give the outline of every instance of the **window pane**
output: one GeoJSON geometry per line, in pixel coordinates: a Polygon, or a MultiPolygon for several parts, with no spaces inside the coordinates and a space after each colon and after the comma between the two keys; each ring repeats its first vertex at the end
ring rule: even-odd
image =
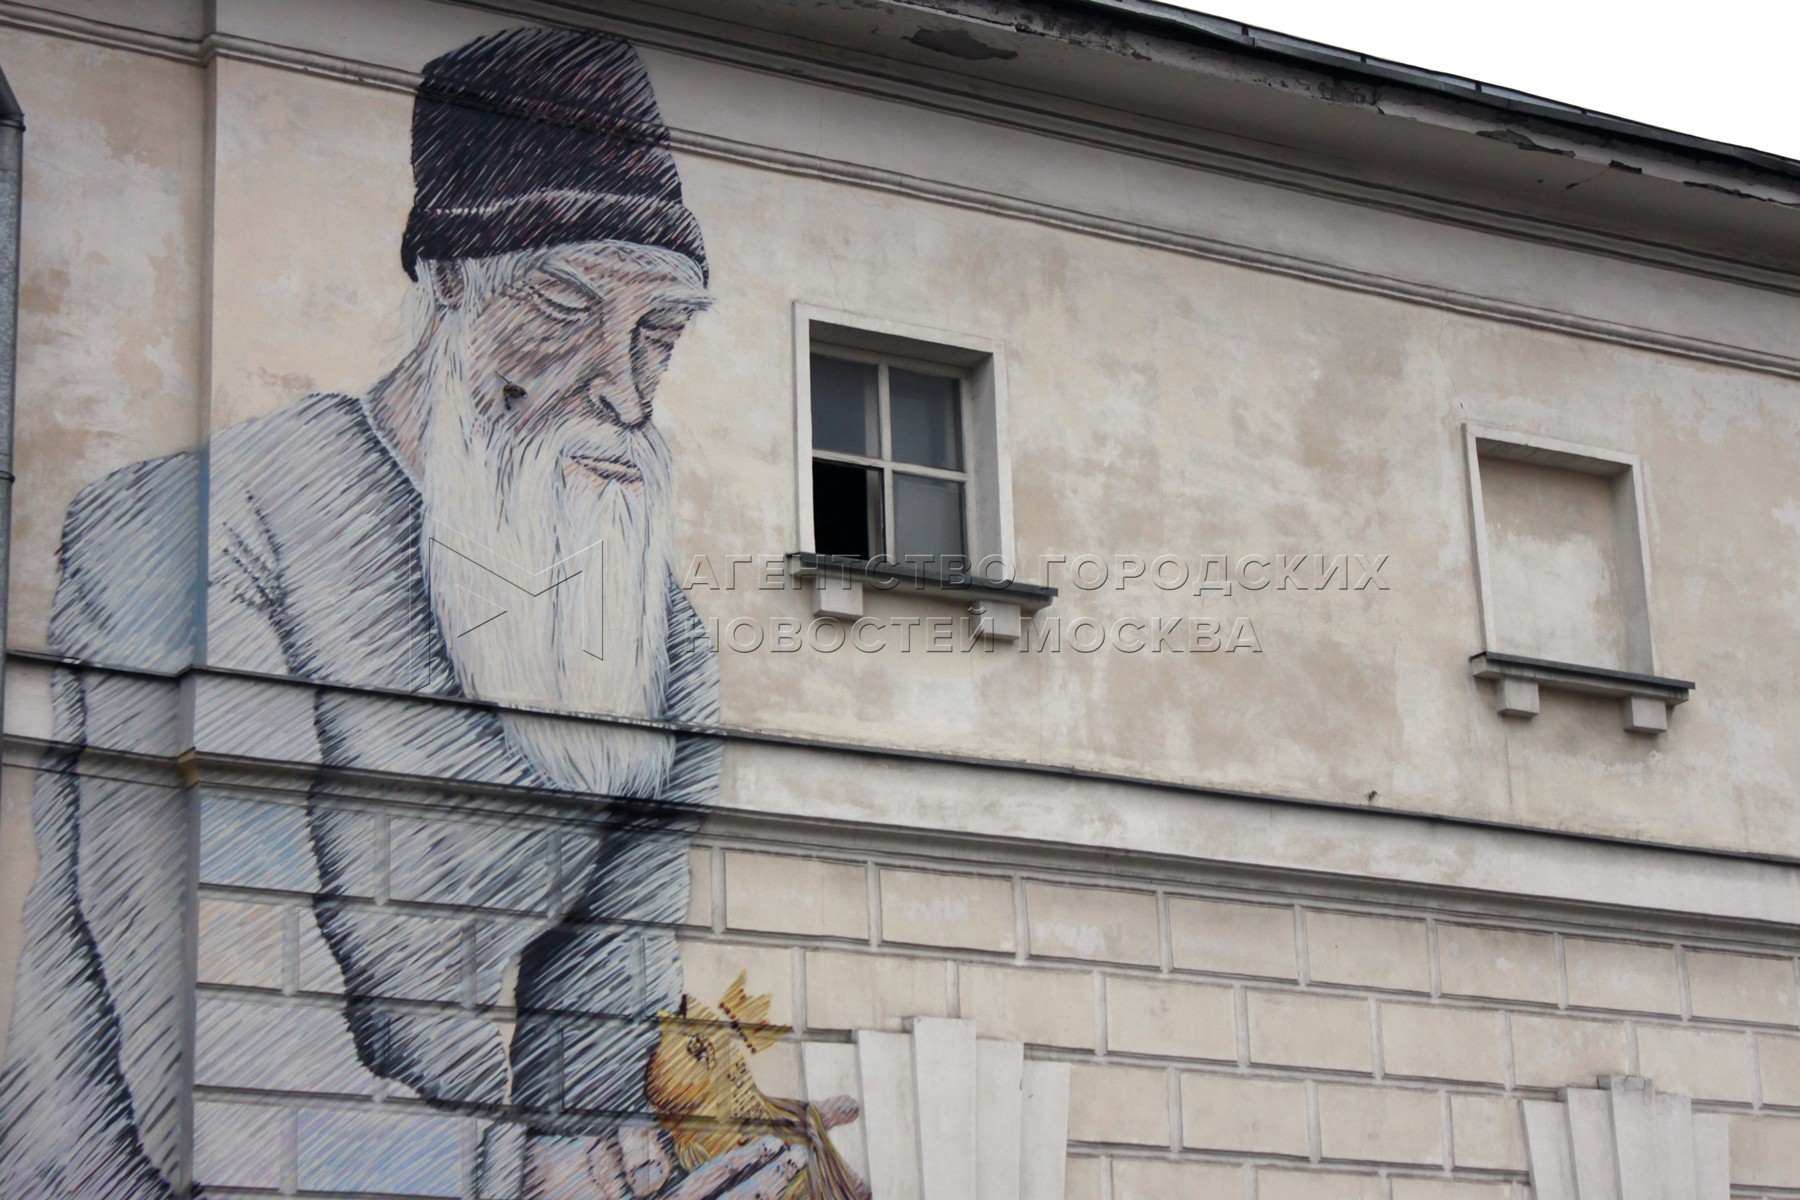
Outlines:
{"type": "Polygon", "coordinates": [[[814,460],[813,467],[814,542],[816,553],[870,559],[883,552],[881,480],[879,470],[820,460],[814,460]]]}
{"type": "Polygon", "coordinates": [[[895,472],[893,480],[895,516],[895,555],[900,562],[949,569],[950,565],[941,561],[946,557],[965,558],[963,484],[895,472]]]}
{"type": "Polygon", "coordinates": [[[959,379],[891,368],[889,381],[894,460],[959,471],[962,466],[960,427],[959,379]]]}
{"type": "Polygon", "coordinates": [[[878,427],[878,369],[875,365],[814,354],[811,358],[811,404],[813,445],[819,449],[873,456],[879,454],[878,427]]]}

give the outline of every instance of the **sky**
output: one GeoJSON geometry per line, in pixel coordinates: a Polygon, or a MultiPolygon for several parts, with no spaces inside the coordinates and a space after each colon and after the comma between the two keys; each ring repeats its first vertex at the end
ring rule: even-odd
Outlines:
{"type": "Polygon", "coordinates": [[[1703,4],[1675,4],[1660,0],[1513,0],[1485,4],[1451,0],[1164,0],[1184,8],[1419,67],[1464,76],[1664,128],[1800,159],[1800,104],[1795,103],[1793,62],[1800,49],[1800,0],[1710,0],[1703,4]]]}

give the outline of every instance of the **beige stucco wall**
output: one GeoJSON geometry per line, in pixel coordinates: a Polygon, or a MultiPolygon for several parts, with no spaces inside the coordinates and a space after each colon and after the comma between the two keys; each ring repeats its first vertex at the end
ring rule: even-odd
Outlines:
{"type": "MultiPolygon", "coordinates": [[[[1387,554],[1386,590],[1165,593],[1140,580],[1122,590],[1065,590],[1048,614],[1060,618],[1249,617],[1262,652],[1198,654],[724,654],[726,721],[807,736],[1075,766],[1163,780],[1736,849],[1800,849],[1792,795],[1800,754],[1784,737],[1800,699],[1781,663],[1800,641],[1793,381],[1470,315],[1024,219],[684,150],[687,198],[705,227],[718,303],[679,348],[659,409],[679,461],[683,555],[780,554],[796,547],[792,312],[795,301],[994,339],[1006,348],[1018,559],[1035,582],[1045,556],[1387,554]],[[1464,665],[1481,642],[1460,427],[1467,420],[1635,453],[1644,461],[1658,644],[1663,670],[1700,683],[1662,739],[1623,734],[1613,702],[1550,694],[1533,723],[1503,722],[1464,665]]],[[[224,57],[203,68],[9,30],[0,44],[30,116],[13,645],[42,645],[59,517],[76,489],[109,471],[320,390],[360,390],[403,346],[405,284],[395,248],[409,197],[407,95],[224,57]],[[208,136],[216,185],[203,194],[208,136]]],[[[824,90],[647,49],[663,106],[678,135],[762,131],[771,145],[877,112],[859,156],[987,184],[1013,173],[1021,195],[1052,186],[1064,165],[1067,202],[1176,211],[1204,233],[1276,240],[1286,216],[1297,247],[1314,233],[1293,199],[1268,191],[1257,230],[1210,176],[1112,155],[1110,179],[1155,186],[1128,202],[1016,134],[859,98],[827,114],[824,90]]],[[[1761,339],[1769,295],[1413,222],[1343,210],[1344,256],[1388,254],[1401,274],[1433,248],[1462,283],[1643,322],[1713,334],[1743,301],[1748,341],[1761,339]]],[[[696,604],[714,619],[806,617],[799,593],[695,591],[696,604]]],[[[912,598],[873,600],[876,617],[954,613],[912,598]]],[[[400,53],[403,5],[383,17],[381,53],[400,53]]]]}
{"type": "Polygon", "coordinates": [[[42,647],[56,575],[54,556],[65,510],[78,489],[119,467],[198,444],[196,416],[204,378],[202,304],[205,269],[205,76],[191,65],[7,28],[0,36],[7,76],[28,115],[23,204],[10,645],[42,647]]]}
{"type": "MultiPolygon", "coordinates": [[[[1338,800],[1381,804],[1738,848],[1799,835],[1783,784],[1800,762],[1775,736],[1796,702],[1772,645],[1797,636],[1789,556],[1765,551],[1795,539],[1778,515],[1792,500],[1793,384],[1487,322],[1025,224],[917,204],[700,162],[687,175],[715,247],[720,309],[685,350],[672,408],[715,394],[735,397],[716,411],[718,450],[684,473],[696,550],[778,552],[793,538],[788,306],[794,298],[997,338],[1009,347],[1017,540],[1023,562],[1050,556],[1343,553],[1390,554],[1387,592],[1242,591],[1199,598],[1146,585],[1064,592],[1050,613],[1072,617],[1250,616],[1263,654],[986,656],[725,655],[727,713],[760,726],[1338,800]],[[1460,426],[1470,420],[1639,453],[1646,459],[1659,647],[1666,670],[1701,682],[1670,736],[1651,742],[1621,734],[1613,702],[1554,696],[1531,725],[1502,722],[1464,668],[1481,640],[1460,426]],[[759,214],[788,206],[808,215],[791,237],[771,236],[759,214]],[[1754,620],[1719,622],[1739,596],[1753,597],[1754,620]]],[[[709,614],[806,615],[799,596],[696,592],[709,614]]]]}
{"type": "Polygon", "coordinates": [[[318,390],[358,393],[404,350],[406,277],[399,267],[398,238],[410,201],[410,97],[244,62],[222,60],[215,64],[213,236],[211,427],[216,430],[272,411],[318,390]]]}
{"type": "MultiPolygon", "coordinates": [[[[658,404],[678,465],[681,557],[779,556],[798,547],[793,312],[799,303],[983,339],[1004,347],[1017,558],[1037,583],[1049,557],[1386,556],[1385,589],[1205,592],[1063,587],[1046,619],[1249,618],[1258,652],[721,653],[727,724],[829,743],[927,752],[920,759],[731,741],[714,821],[692,847],[693,903],[681,933],[685,989],[709,1002],[743,969],[798,1034],[754,1063],[768,1093],[802,1094],[797,1044],[948,1014],[1074,1067],[1069,1196],[1090,1200],[1256,1189],[1258,1195],[1520,1200],[1527,1182],[1516,1105],[1615,1071],[1644,1074],[1731,1118],[1740,1188],[1800,1188],[1800,971],[1786,930],[1800,892],[1791,866],[1402,817],[1402,812],[1738,851],[1799,855],[1800,689],[1784,666],[1800,648],[1800,382],[1575,332],[1583,321],[1764,353],[1792,329],[1792,297],[1362,208],[649,47],[644,52],[677,139],[687,199],[705,229],[717,304],[683,339],[658,404]],[[1465,664],[1482,639],[1465,461],[1465,422],[1633,453],[1642,463],[1660,666],[1700,685],[1661,739],[1623,733],[1615,702],[1548,693],[1534,722],[1503,721],[1465,664]],[[1107,773],[1184,788],[930,761],[933,753],[1107,773]],[[1329,802],[1340,809],[1204,795],[1196,786],[1329,802]],[[1396,288],[1347,282],[1350,269],[1388,272],[1396,288]],[[1549,314],[1502,320],[1467,299],[1549,314]]],[[[206,65],[0,26],[0,54],[29,118],[11,647],[43,648],[62,512],[86,483],[321,391],[361,391],[404,349],[406,284],[396,250],[411,191],[407,92],[222,54],[206,65]]],[[[310,884],[213,877],[201,863],[193,885],[199,989],[206,1000],[326,1012],[310,884]]],[[[407,0],[381,5],[222,3],[235,33],[403,71],[507,19],[407,0]]],[[[29,808],[51,672],[15,663],[8,686],[9,763],[0,804],[0,1053],[35,855],[29,808]]],[[[334,1091],[304,1074],[348,1045],[334,1015],[327,1046],[257,1058],[267,1076],[198,1075],[202,1107],[334,1091]]],[[[806,619],[802,592],[694,589],[706,618],[806,619]]],[[[238,798],[303,827],[305,797],[274,775],[238,798]]],[[[274,753],[260,730],[208,730],[213,765],[274,753]]],[[[871,595],[876,620],[959,615],[956,605],[871,595]]],[[[247,683],[234,702],[307,716],[310,699],[247,683]]],[[[417,798],[369,802],[381,821],[423,823],[417,798]]]]}

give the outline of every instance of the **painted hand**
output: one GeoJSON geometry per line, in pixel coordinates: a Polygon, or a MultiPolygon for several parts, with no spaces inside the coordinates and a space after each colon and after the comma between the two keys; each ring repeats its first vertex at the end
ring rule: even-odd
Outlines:
{"type": "Polygon", "coordinates": [[[685,1177],[675,1165],[666,1138],[658,1132],[638,1128],[594,1139],[557,1139],[554,1148],[540,1142],[528,1172],[525,1194],[530,1200],[778,1200],[809,1159],[805,1147],[790,1147],[771,1135],[703,1164],[685,1177]]]}
{"type": "MultiPolygon", "coordinates": [[[[704,1163],[685,1176],[678,1167],[669,1137],[654,1126],[632,1125],[598,1138],[540,1138],[529,1143],[525,1195],[531,1200],[778,1200],[809,1159],[806,1146],[790,1145],[770,1135],[704,1163]]],[[[821,1121],[828,1130],[855,1121],[861,1112],[856,1099],[839,1095],[818,1104],[821,1121]]]]}
{"type": "MultiPolygon", "coordinates": [[[[810,1159],[806,1146],[786,1145],[778,1138],[768,1135],[748,1145],[708,1161],[661,1192],[633,1194],[632,1200],[763,1200],[779,1200],[810,1159]]],[[[836,1096],[817,1105],[821,1123],[829,1130],[858,1119],[860,1106],[851,1096],[836,1096]]],[[[852,1178],[853,1194],[867,1198],[867,1188],[852,1178]]],[[[667,1142],[658,1135],[658,1150],[663,1156],[660,1162],[667,1163],[667,1142]]]]}
{"type": "Polygon", "coordinates": [[[586,1200],[777,1200],[808,1160],[804,1147],[788,1147],[776,1137],[765,1137],[699,1166],[694,1172],[681,1177],[664,1134],[644,1127],[628,1127],[613,1135],[594,1140],[586,1151],[581,1180],[569,1180],[571,1187],[543,1193],[545,1200],[552,1196],[586,1200]]]}
{"type": "Polygon", "coordinates": [[[788,1146],[776,1137],[768,1136],[701,1165],[693,1172],[656,1195],[658,1200],[779,1200],[808,1160],[807,1150],[801,1146],[788,1146]]]}

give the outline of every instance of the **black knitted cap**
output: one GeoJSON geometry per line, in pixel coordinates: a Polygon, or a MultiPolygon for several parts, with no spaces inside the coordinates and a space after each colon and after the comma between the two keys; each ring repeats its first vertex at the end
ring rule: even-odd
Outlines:
{"type": "Polygon", "coordinates": [[[698,222],[683,203],[679,178],[647,74],[635,50],[625,41],[589,31],[546,28],[512,30],[482,38],[428,63],[414,103],[412,150],[415,196],[400,250],[404,268],[416,280],[418,260],[465,258],[586,241],[616,240],[672,249],[692,258],[706,275],[707,261],[698,222]]]}

